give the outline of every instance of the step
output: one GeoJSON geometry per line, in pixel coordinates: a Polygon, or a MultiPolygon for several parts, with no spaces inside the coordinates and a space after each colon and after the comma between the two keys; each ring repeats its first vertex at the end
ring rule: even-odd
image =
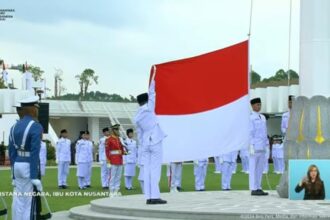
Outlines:
{"type": "Polygon", "coordinates": [[[90,205],[83,205],[85,206],[81,206],[70,209],[70,213],[69,215],[71,220],[75,219],[78,220],[165,220],[167,219],[159,218],[137,217],[133,216],[129,216],[112,214],[108,214],[96,212],[92,210],[90,205]]]}

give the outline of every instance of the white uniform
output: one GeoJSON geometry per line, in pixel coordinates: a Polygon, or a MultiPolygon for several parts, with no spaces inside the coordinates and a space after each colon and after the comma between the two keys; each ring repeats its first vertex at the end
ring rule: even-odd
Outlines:
{"type": "Polygon", "coordinates": [[[241,149],[239,153],[241,160],[242,168],[242,172],[247,173],[249,173],[249,153],[248,149],[241,149]]]}
{"type": "Polygon", "coordinates": [[[44,176],[45,175],[45,171],[47,160],[47,152],[46,143],[43,141],[41,141],[41,146],[39,155],[40,163],[40,172],[41,176],[44,176]]]}
{"type": "Polygon", "coordinates": [[[221,161],[223,161],[222,166],[222,189],[225,190],[230,190],[231,188],[231,179],[233,172],[234,168],[235,170],[235,165],[237,158],[237,151],[234,151],[227,154],[224,154],[219,157],[221,157],[221,161]]]}
{"type": "Polygon", "coordinates": [[[267,135],[267,131],[266,120],[265,116],[257,112],[252,112],[250,116],[250,148],[253,148],[254,154],[249,156],[249,187],[251,191],[259,190],[263,189],[261,188],[262,174],[264,169],[265,161],[265,155],[267,147],[269,148],[269,143],[267,135]]]}
{"type": "Polygon", "coordinates": [[[137,159],[137,144],[135,140],[130,138],[127,138],[124,142],[125,145],[128,152],[128,154],[124,156],[125,168],[124,166],[125,185],[126,188],[132,188],[133,177],[135,176],[137,159]]]}
{"type": "Polygon", "coordinates": [[[4,81],[4,85],[7,86],[8,86],[8,79],[9,81],[8,72],[5,70],[3,70],[2,73],[2,80],[4,81]]]}
{"type": "Polygon", "coordinates": [[[269,169],[269,165],[270,151],[270,146],[268,145],[265,150],[266,150],[265,154],[264,167],[263,172],[264,174],[268,173],[269,169]]]}
{"type": "Polygon", "coordinates": [[[215,156],[214,159],[215,166],[215,170],[214,173],[221,173],[221,169],[220,156],[215,156]]]}
{"type": "Polygon", "coordinates": [[[280,174],[282,174],[283,173],[285,169],[284,156],[283,144],[281,144],[277,143],[272,145],[272,155],[274,167],[274,172],[280,174]]]}
{"type": "Polygon", "coordinates": [[[32,85],[33,80],[32,73],[27,71],[24,74],[23,72],[22,79],[22,89],[25,90],[33,90],[32,85]]]}
{"type": "Polygon", "coordinates": [[[80,139],[82,140],[78,140],[76,146],[76,158],[77,170],[78,184],[80,189],[84,189],[88,184],[87,183],[87,178],[89,170],[90,156],[90,144],[88,140],[80,139]]]}
{"type": "Polygon", "coordinates": [[[67,177],[69,174],[69,166],[71,162],[71,141],[68,139],[63,137],[59,139],[56,145],[56,159],[58,163],[58,186],[67,186],[67,177]]]}
{"type": "Polygon", "coordinates": [[[140,106],[135,117],[135,123],[137,130],[138,139],[139,143],[142,148],[142,162],[144,166],[144,193],[146,199],[159,199],[160,197],[159,183],[161,174],[162,152],[162,142],[165,137],[164,131],[160,128],[155,112],[155,83],[153,80],[150,85],[149,94],[149,100],[147,104],[140,106]]]}
{"type": "Polygon", "coordinates": [[[138,162],[139,171],[138,180],[139,180],[142,192],[143,194],[144,192],[144,167],[142,161],[142,147],[139,146],[138,149],[138,157],[137,164],[138,162]]]}
{"type": "Polygon", "coordinates": [[[202,160],[198,160],[194,161],[194,166],[195,184],[195,190],[198,191],[204,191],[205,189],[205,181],[207,172],[208,160],[209,159],[200,159],[202,160]]]}
{"type": "Polygon", "coordinates": [[[288,128],[289,121],[290,115],[290,111],[286,111],[288,112],[283,113],[282,117],[281,126],[281,131],[284,136],[285,136],[286,133],[288,128]]]}
{"type": "Polygon", "coordinates": [[[182,174],[182,166],[183,166],[182,162],[172,162],[174,163],[169,163],[171,164],[167,166],[167,175],[169,179],[169,183],[171,192],[176,192],[178,191],[177,188],[181,188],[182,174]]]}
{"type": "Polygon", "coordinates": [[[107,137],[105,136],[101,138],[99,142],[99,160],[101,168],[101,183],[103,188],[105,187],[109,187],[109,170],[107,167],[107,161],[105,151],[105,142],[107,137]]]}
{"type": "Polygon", "coordinates": [[[234,153],[233,153],[233,157],[235,157],[235,155],[234,154],[236,154],[236,160],[234,162],[232,172],[234,174],[236,174],[237,168],[237,163],[238,151],[234,151],[236,152],[234,153]]]}
{"type": "Polygon", "coordinates": [[[89,153],[88,151],[89,156],[88,167],[86,179],[86,186],[90,186],[91,184],[92,169],[92,165],[94,160],[93,155],[94,155],[93,152],[93,145],[92,141],[88,140],[87,143],[88,141],[88,145],[89,153]]]}

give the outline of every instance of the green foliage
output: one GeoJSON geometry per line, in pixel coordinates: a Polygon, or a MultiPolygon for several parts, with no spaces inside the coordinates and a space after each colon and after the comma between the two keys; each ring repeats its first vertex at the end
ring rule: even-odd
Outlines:
{"type": "MultiPolygon", "coordinates": [[[[28,65],[28,71],[32,73],[32,76],[36,82],[42,78],[44,72],[40,67],[31,65],[28,65]]],[[[19,65],[12,67],[12,69],[16,69],[22,72],[23,74],[23,64],[19,64],[19,65]]]]}
{"type": "Polygon", "coordinates": [[[111,102],[136,102],[136,100],[134,96],[130,95],[130,98],[123,97],[118,94],[111,94],[103,93],[99,91],[94,92],[93,90],[92,92],[88,92],[84,97],[81,97],[80,94],[71,94],[71,93],[56,97],[49,98],[49,99],[56,100],[68,100],[75,101],[79,100],[88,101],[92,101],[111,102]]]}
{"type": "Polygon", "coordinates": [[[56,147],[52,146],[50,141],[46,140],[44,140],[46,144],[47,152],[47,160],[54,160],[56,159],[55,148],[56,147]]]}
{"type": "Polygon", "coordinates": [[[6,88],[4,82],[2,78],[0,78],[0,89],[6,88]]]}
{"type": "Polygon", "coordinates": [[[256,72],[252,70],[251,73],[251,84],[254,84],[260,82],[261,78],[261,76],[256,72]]]}
{"type": "Polygon", "coordinates": [[[281,69],[277,71],[274,76],[272,76],[268,78],[263,79],[262,82],[270,82],[287,81],[288,79],[288,73],[290,73],[290,79],[299,79],[299,75],[295,72],[296,71],[290,70],[286,72],[282,69],[281,69]]]}
{"type": "Polygon", "coordinates": [[[76,75],[75,78],[79,80],[78,81],[80,86],[80,96],[86,96],[86,95],[88,91],[89,85],[90,87],[93,83],[98,84],[98,77],[94,71],[95,70],[89,69],[85,69],[80,75],[76,75]]]}

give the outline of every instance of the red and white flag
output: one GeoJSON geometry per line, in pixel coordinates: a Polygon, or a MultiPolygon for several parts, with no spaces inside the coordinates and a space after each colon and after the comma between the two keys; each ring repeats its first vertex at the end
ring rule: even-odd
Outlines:
{"type": "Polygon", "coordinates": [[[156,100],[156,104],[155,111],[161,127],[167,135],[163,143],[163,162],[183,161],[207,158],[247,147],[249,143],[249,118],[250,112],[248,90],[248,40],[220,50],[190,58],[159,64],[152,67],[150,79],[155,80],[156,100]]]}

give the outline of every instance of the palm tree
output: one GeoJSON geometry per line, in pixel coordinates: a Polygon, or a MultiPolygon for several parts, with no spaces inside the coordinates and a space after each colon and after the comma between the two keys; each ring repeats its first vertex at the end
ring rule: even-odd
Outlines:
{"type": "Polygon", "coordinates": [[[87,94],[89,86],[91,86],[93,83],[98,84],[98,77],[95,73],[94,70],[90,69],[85,69],[80,75],[76,75],[75,78],[79,80],[80,90],[80,94],[81,96],[85,96],[87,94]]]}

